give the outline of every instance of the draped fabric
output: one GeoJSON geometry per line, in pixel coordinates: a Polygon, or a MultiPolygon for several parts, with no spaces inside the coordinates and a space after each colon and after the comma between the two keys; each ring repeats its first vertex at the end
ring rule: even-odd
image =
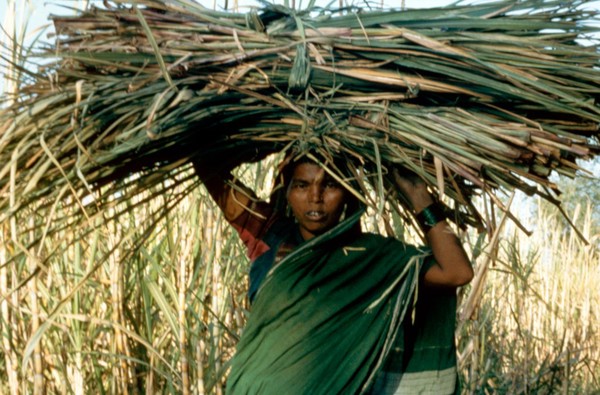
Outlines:
{"type": "Polygon", "coordinates": [[[377,376],[374,384],[370,390],[369,395],[437,395],[460,394],[460,389],[457,375],[456,360],[456,349],[454,335],[455,330],[456,292],[453,288],[433,288],[429,287],[419,292],[417,304],[410,317],[403,322],[402,339],[398,339],[377,376]]]}
{"type": "Polygon", "coordinates": [[[397,339],[404,339],[401,322],[413,302],[421,265],[428,253],[394,239],[372,234],[350,232],[360,217],[360,211],[325,234],[305,242],[270,270],[257,292],[252,311],[239,343],[228,381],[227,394],[351,394],[363,392],[369,387],[397,339]]]}

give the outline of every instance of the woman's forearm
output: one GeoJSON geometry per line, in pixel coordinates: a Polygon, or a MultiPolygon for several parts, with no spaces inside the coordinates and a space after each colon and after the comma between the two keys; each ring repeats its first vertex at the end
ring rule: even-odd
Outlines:
{"type": "MultiPolygon", "coordinates": [[[[456,287],[467,284],[473,277],[473,270],[469,259],[460,241],[443,216],[440,220],[424,229],[428,243],[432,250],[436,263],[424,275],[424,281],[426,285],[456,287]]],[[[394,177],[397,184],[411,205],[414,212],[418,217],[423,210],[427,210],[435,202],[422,180],[411,177],[404,176],[395,170],[394,177]]]]}
{"type": "Polygon", "coordinates": [[[472,280],[474,273],[469,259],[460,241],[446,220],[439,222],[428,231],[426,235],[430,248],[431,247],[436,263],[424,274],[424,281],[426,285],[457,287],[467,284],[472,280]]]}
{"type": "Polygon", "coordinates": [[[198,176],[206,188],[212,198],[223,213],[226,220],[230,222],[237,218],[243,212],[245,208],[249,206],[253,192],[240,183],[235,181],[230,171],[225,171],[215,172],[194,161],[194,168],[198,176]],[[236,184],[236,188],[232,188],[230,184],[236,184]]]}

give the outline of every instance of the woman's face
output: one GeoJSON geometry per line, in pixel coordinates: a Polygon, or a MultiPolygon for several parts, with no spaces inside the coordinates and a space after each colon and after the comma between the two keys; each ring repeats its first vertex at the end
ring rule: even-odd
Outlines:
{"type": "Polygon", "coordinates": [[[295,168],[287,192],[287,200],[299,225],[302,237],[306,240],[321,234],[332,228],[338,223],[344,208],[346,193],[344,189],[320,167],[313,163],[300,163],[295,168]]]}

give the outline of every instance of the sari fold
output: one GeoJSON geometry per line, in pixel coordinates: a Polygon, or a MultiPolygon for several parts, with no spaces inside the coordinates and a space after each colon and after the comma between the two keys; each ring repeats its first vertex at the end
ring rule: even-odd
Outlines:
{"type": "Polygon", "coordinates": [[[370,385],[390,350],[403,336],[399,333],[407,310],[412,306],[421,265],[429,253],[394,239],[372,234],[354,234],[348,231],[356,224],[361,213],[357,213],[322,236],[307,241],[270,270],[257,292],[252,311],[239,343],[228,380],[227,394],[351,394],[364,392],[370,385]]]}

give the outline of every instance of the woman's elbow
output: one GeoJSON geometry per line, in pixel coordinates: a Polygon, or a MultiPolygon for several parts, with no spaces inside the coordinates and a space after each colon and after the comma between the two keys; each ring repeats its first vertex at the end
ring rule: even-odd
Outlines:
{"type": "Polygon", "coordinates": [[[474,273],[473,268],[469,265],[468,267],[463,270],[460,271],[460,273],[456,273],[455,277],[453,279],[454,283],[453,286],[458,287],[460,287],[466,285],[472,281],[474,277],[474,273]]]}
{"type": "Polygon", "coordinates": [[[474,271],[471,265],[470,261],[466,260],[466,261],[459,265],[459,267],[452,271],[448,278],[450,284],[447,285],[456,287],[460,287],[466,285],[472,281],[474,277],[474,271]]]}
{"type": "Polygon", "coordinates": [[[424,274],[425,285],[448,287],[455,288],[463,286],[471,282],[474,277],[474,273],[470,263],[462,267],[451,270],[444,270],[440,267],[434,267],[424,274]]]}

